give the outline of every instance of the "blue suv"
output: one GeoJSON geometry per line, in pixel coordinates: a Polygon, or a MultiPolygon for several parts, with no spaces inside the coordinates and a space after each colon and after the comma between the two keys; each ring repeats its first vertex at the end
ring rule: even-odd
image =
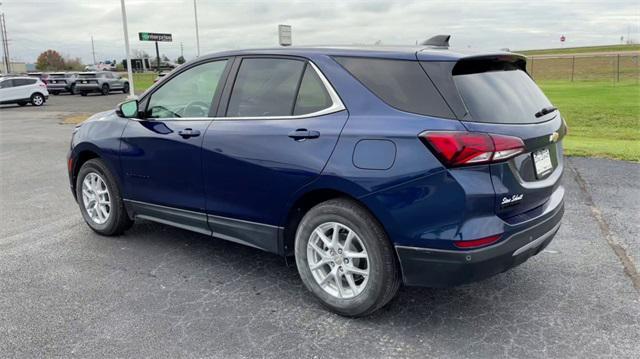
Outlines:
{"type": "Polygon", "coordinates": [[[412,286],[446,287],[483,279],[515,267],[546,247],[558,230],[563,212],[563,158],[561,141],[567,130],[564,120],[526,72],[526,58],[512,53],[473,54],[449,50],[445,45],[399,48],[285,48],[223,52],[199,58],[173,71],[135,100],[123,101],[116,110],[98,113],[74,129],[68,159],[70,185],[85,221],[95,231],[104,235],[121,235],[137,218],[159,222],[295,258],[300,277],[308,289],[328,308],[345,316],[363,316],[381,308],[393,298],[401,283],[412,286]]]}

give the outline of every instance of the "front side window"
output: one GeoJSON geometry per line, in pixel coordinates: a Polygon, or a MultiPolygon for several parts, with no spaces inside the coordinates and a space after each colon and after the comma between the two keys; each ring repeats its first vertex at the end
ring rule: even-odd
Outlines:
{"type": "Polygon", "coordinates": [[[281,116],[291,116],[293,112],[299,84],[305,66],[305,62],[298,60],[263,58],[252,58],[243,60],[237,74],[227,109],[227,117],[258,117],[281,116]]]}
{"type": "Polygon", "coordinates": [[[199,65],[191,68],[179,74],[164,84],[156,91],[151,96],[147,105],[146,116],[149,118],[188,118],[207,117],[209,113],[215,93],[218,87],[227,62],[227,60],[220,60],[199,65]]]}

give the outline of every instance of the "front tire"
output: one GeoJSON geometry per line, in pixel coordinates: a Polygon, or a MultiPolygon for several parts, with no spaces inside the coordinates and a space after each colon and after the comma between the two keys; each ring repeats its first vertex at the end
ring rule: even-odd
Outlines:
{"type": "Polygon", "coordinates": [[[366,209],[356,202],[348,199],[340,198],[321,203],[308,211],[301,221],[296,232],[295,247],[296,264],[303,283],[319,299],[322,304],[338,314],[351,317],[365,316],[379,309],[389,302],[396,294],[401,281],[398,265],[394,250],[381,225],[366,209]]]}
{"type": "Polygon", "coordinates": [[[133,221],[129,217],[121,197],[121,192],[113,176],[102,160],[98,159],[93,159],[84,163],[80,169],[77,177],[76,186],[76,196],[82,216],[91,229],[100,234],[108,236],[112,236],[121,234],[132,225],[133,221]]]}
{"type": "Polygon", "coordinates": [[[45,99],[43,95],[39,93],[34,93],[31,97],[31,101],[32,105],[37,106],[41,106],[45,103],[45,99]]]}

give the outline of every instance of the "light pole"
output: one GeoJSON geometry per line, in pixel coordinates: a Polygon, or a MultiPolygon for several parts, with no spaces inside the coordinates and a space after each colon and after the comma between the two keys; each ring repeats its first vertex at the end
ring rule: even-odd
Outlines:
{"type": "Polygon", "coordinates": [[[126,59],[128,76],[129,86],[129,96],[130,98],[134,96],[134,86],[132,70],[130,54],[129,42],[128,33],[126,12],[124,0],[121,0],[121,4],[123,27],[124,36],[126,51],[126,59]]]}
{"type": "Polygon", "coordinates": [[[197,55],[198,58],[200,55],[200,50],[199,33],[198,22],[197,7],[196,0],[193,0],[194,8],[195,25],[196,35],[197,55]]]}

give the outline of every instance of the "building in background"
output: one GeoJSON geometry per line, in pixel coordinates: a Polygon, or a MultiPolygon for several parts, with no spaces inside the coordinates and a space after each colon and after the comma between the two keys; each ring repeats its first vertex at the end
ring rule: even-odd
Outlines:
{"type": "MultiPolygon", "coordinates": [[[[23,62],[17,62],[11,61],[10,64],[11,73],[25,73],[28,71],[27,68],[27,64],[23,62]]],[[[4,61],[0,61],[0,72],[4,74],[5,72],[5,66],[4,61]]]]}

